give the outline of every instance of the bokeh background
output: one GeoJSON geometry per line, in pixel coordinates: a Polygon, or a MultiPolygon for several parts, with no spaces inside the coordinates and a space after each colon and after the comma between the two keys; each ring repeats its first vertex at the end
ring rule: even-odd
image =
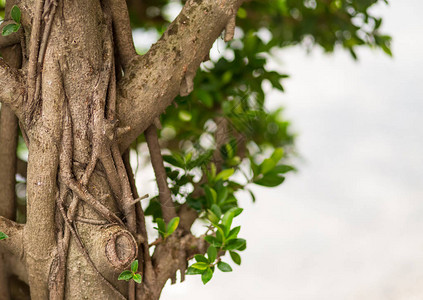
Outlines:
{"type": "MultiPolygon", "coordinates": [[[[423,299],[423,175],[423,85],[423,41],[420,37],[423,29],[423,2],[416,0],[391,0],[389,6],[379,4],[371,10],[384,19],[383,30],[393,37],[393,59],[370,49],[358,49],[359,62],[354,62],[349,54],[340,51],[328,56],[318,47],[308,54],[301,47],[293,47],[276,53],[275,58],[268,67],[290,74],[290,79],[284,81],[285,93],[273,92],[270,96],[269,108],[284,106],[286,117],[292,121],[292,128],[297,135],[298,173],[289,175],[284,184],[274,189],[255,187],[257,202],[253,204],[248,196],[239,203],[246,210],[237,220],[242,226],[241,234],[248,242],[241,267],[235,266],[233,273],[217,273],[205,287],[198,276],[188,276],[183,284],[169,285],[164,289],[162,299],[167,300],[189,299],[294,299],[402,299],[406,300],[423,299]]],[[[136,178],[143,191],[155,188],[151,170],[143,169],[136,178]]],[[[153,43],[156,37],[136,34],[136,43],[153,43]]],[[[218,55],[217,44],[212,55],[218,55]]]]}

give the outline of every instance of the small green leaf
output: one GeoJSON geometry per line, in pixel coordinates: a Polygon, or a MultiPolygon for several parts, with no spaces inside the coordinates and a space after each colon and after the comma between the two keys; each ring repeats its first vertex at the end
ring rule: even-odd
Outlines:
{"type": "Polygon", "coordinates": [[[260,172],[261,174],[265,174],[272,170],[276,165],[276,162],[270,158],[266,158],[260,166],[260,172]]]}
{"type": "Polygon", "coordinates": [[[215,215],[209,208],[207,211],[207,217],[213,224],[217,224],[219,222],[220,218],[215,215]]]}
{"type": "Polygon", "coordinates": [[[206,270],[209,266],[209,264],[204,262],[198,262],[196,263],[195,263],[190,267],[195,268],[201,270],[206,270]]]}
{"type": "Polygon", "coordinates": [[[268,187],[274,187],[280,185],[285,179],[285,177],[280,176],[276,174],[270,173],[268,174],[267,174],[260,179],[256,180],[254,180],[254,183],[260,185],[268,187]]]}
{"type": "Polygon", "coordinates": [[[217,256],[217,251],[215,247],[213,246],[209,246],[209,247],[207,251],[208,258],[208,262],[212,263],[216,260],[217,256]]]}
{"type": "Polygon", "coordinates": [[[173,217],[169,222],[167,226],[167,235],[171,235],[177,228],[179,224],[180,218],[178,217],[173,217]]]}
{"type": "Polygon", "coordinates": [[[218,217],[219,217],[219,219],[222,214],[222,212],[220,208],[215,204],[214,203],[211,207],[211,211],[218,217]]]}
{"type": "Polygon", "coordinates": [[[273,153],[271,157],[271,158],[275,163],[276,164],[282,159],[284,152],[283,148],[277,148],[273,153]]]}
{"type": "Polygon", "coordinates": [[[203,262],[207,264],[209,264],[209,261],[204,255],[198,254],[194,256],[195,260],[198,262],[203,262]]]}
{"type": "Polygon", "coordinates": [[[234,217],[234,211],[231,209],[227,211],[222,218],[222,224],[224,225],[228,232],[225,232],[225,237],[229,231],[230,228],[234,217]]]}
{"type": "Polygon", "coordinates": [[[119,275],[118,280],[125,280],[127,281],[133,278],[133,273],[131,272],[132,271],[126,270],[124,271],[119,275]]]}
{"type": "Polygon", "coordinates": [[[237,236],[241,228],[242,227],[238,226],[234,228],[233,228],[226,237],[227,240],[233,239],[237,238],[237,236]]]}
{"type": "Polygon", "coordinates": [[[222,243],[222,241],[218,241],[218,239],[216,237],[212,236],[208,236],[204,237],[204,240],[208,242],[211,246],[212,245],[217,248],[221,247],[222,243]]]}
{"type": "Polygon", "coordinates": [[[287,165],[277,165],[273,170],[273,172],[279,174],[283,174],[291,171],[295,171],[296,169],[294,167],[287,165]]]}
{"type": "Polygon", "coordinates": [[[1,232],[0,233],[0,240],[2,240],[8,238],[8,237],[5,233],[1,232]]]}
{"type": "Polygon", "coordinates": [[[133,279],[136,283],[141,284],[142,278],[140,274],[136,273],[137,274],[133,274],[133,279]]]}
{"type": "Polygon", "coordinates": [[[9,24],[4,27],[3,27],[2,31],[2,35],[5,36],[7,36],[13,33],[18,31],[20,27],[20,24],[12,23],[14,24],[9,24]]]}
{"type": "Polygon", "coordinates": [[[138,271],[138,260],[134,260],[131,264],[131,271],[134,273],[138,271]]]}
{"type": "Polygon", "coordinates": [[[217,241],[223,243],[225,239],[224,240],[225,235],[223,229],[221,227],[217,227],[216,236],[217,241]]]}
{"type": "Polygon", "coordinates": [[[215,190],[214,189],[207,186],[204,188],[205,194],[210,208],[213,205],[211,204],[215,204],[217,200],[217,194],[215,190]]]}
{"type": "Polygon", "coordinates": [[[217,266],[222,272],[231,272],[232,270],[231,266],[228,264],[224,262],[219,262],[217,266]]]}
{"type": "Polygon", "coordinates": [[[246,244],[246,240],[244,239],[234,239],[229,241],[228,241],[224,248],[226,250],[235,250],[242,249],[246,244]]]}
{"type": "Polygon", "coordinates": [[[238,207],[239,208],[233,208],[234,213],[234,217],[236,217],[242,213],[243,211],[243,209],[238,207]]]}
{"type": "Polygon", "coordinates": [[[230,255],[234,263],[237,263],[235,264],[240,265],[241,263],[241,258],[239,254],[233,251],[230,251],[230,255]]]}
{"type": "Polygon", "coordinates": [[[18,24],[20,24],[21,18],[21,12],[18,6],[14,5],[12,8],[11,12],[11,16],[14,21],[18,24]]]}
{"type": "Polygon", "coordinates": [[[186,274],[189,275],[196,275],[201,274],[205,271],[204,270],[200,270],[192,267],[190,266],[187,270],[186,274]]]}
{"type": "Polygon", "coordinates": [[[224,181],[228,179],[233,175],[235,170],[232,168],[230,169],[226,169],[220,172],[216,177],[216,181],[222,180],[224,181]]]}
{"type": "Polygon", "coordinates": [[[166,226],[164,220],[160,218],[157,218],[156,220],[156,224],[157,222],[159,232],[166,233],[166,226]]]}
{"type": "Polygon", "coordinates": [[[202,282],[205,284],[210,281],[213,275],[213,270],[211,268],[207,268],[205,272],[202,275],[202,282]]]}

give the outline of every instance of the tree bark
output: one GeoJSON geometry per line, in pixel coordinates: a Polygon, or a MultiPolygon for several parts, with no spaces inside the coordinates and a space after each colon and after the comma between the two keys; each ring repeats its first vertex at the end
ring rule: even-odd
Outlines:
{"type": "MultiPolygon", "coordinates": [[[[143,133],[166,108],[178,94],[185,95],[191,92],[196,71],[216,40],[235,14],[243,0],[188,0],[180,14],[157,43],[143,56],[136,56],[132,42],[126,5],[123,0],[84,1],[22,0],[19,5],[22,11],[22,23],[26,44],[24,68],[20,72],[0,59],[0,101],[9,106],[23,124],[28,137],[29,149],[27,180],[27,223],[22,227],[0,217],[0,229],[10,233],[10,238],[1,242],[0,246],[8,251],[23,252],[32,299],[135,299],[158,299],[167,279],[175,280],[175,274],[179,269],[184,275],[188,257],[205,251],[204,242],[189,233],[189,228],[181,229],[155,248],[154,255],[150,257],[143,212],[134,194],[133,185],[123,162],[121,154],[137,136],[143,133]],[[138,256],[144,282],[135,289],[134,285],[117,280],[119,274],[138,256]]],[[[162,159],[152,153],[158,177],[166,184],[162,159]]],[[[150,148],[157,152],[157,137],[150,132],[148,136],[150,148]]],[[[172,205],[166,211],[166,220],[177,215],[172,205]]],[[[171,202],[170,195],[166,195],[165,203],[171,202]]],[[[17,173],[15,159],[12,172],[17,173]]]]}

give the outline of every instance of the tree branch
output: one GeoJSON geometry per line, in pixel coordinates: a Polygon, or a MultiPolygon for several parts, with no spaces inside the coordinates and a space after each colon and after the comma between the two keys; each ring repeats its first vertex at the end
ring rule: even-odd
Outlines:
{"type": "Polygon", "coordinates": [[[0,248],[5,250],[18,257],[23,254],[23,235],[24,225],[16,223],[6,218],[0,216],[0,231],[5,233],[8,237],[7,239],[0,241],[0,248]]]}
{"type": "Polygon", "coordinates": [[[165,221],[167,223],[174,217],[176,217],[176,213],[172,198],[171,192],[168,185],[167,181],[167,177],[162,156],[160,150],[160,148],[158,140],[157,129],[155,125],[152,125],[147,128],[145,132],[145,136],[148,146],[150,154],[152,164],[156,178],[157,183],[159,191],[159,199],[161,207],[162,214],[165,221]]]}
{"type": "Polygon", "coordinates": [[[0,94],[0,102],[4,103],[9,105],[10,107],[21,120],[23,113],[23,106],[26,92],[25,89],[25,85],[23,82],[23,78],[20,72],[12,68],[7,64],[0,57],[0,87],[1,85],[0,94]]]}
{"type": "Polygon", "coordinates": [[[181,91],[181,86],[189,89],[181,92],[187,94],[192,86],[193,77],[204,58],[208,53],[214,42],[218,38],[241,4],[244,0],[209,0],[197,1],[189,0],[185,5],[182,11],[157,43],[153,45],[147,54],[132,60],[128,70],[118,86],[118,118],[122,127],[130,126],[131,130],[120,138],[120,150],[125,150],[135,138],[143,132],[153,121],[159,115],[164,112],[166,108],[181,91]]]}
{"type": "Polygon", "coordinates": [[[133,42],[132,35],[132,30],[130,24],[129,15],[127,5],[125,0],[105,0],[110,9],[113,21],[113,29],[116,42],[118,50],[118,54],[124,70],[126,70],[129,65],[130,61],[137,56],[133,42]]]}

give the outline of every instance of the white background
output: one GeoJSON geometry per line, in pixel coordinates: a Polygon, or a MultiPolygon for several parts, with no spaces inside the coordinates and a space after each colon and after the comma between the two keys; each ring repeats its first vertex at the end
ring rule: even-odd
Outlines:
{"type": "MultiPolygon", "coordinates": [[[[278,52],[278,60],[283,64],[271,66],[291,75],[285,82],[286,94],[271,94],[271,106],[284,105],[285,114],[293,123],[294,130],[298,135],[297,146],[302,159],[298,166],[300,172],[289,176],[283,185],[276,189],[256,188],[258,199],[255,205],[246,197],[241,204],[245,209],[238,222],[243,225],[240,235],[248,240],[248,249],[242,254],[243,263],[231,273],[216,272],[211,282],[204,286],[199,276],[187,276],[185,283],[166,286],[161,297],[165,300],[196,299],[208,300],[261,299],[335,299],[402,299],[406,300],[423,299],[423,113],[423,2],[416,0],[392,0],[389,7],[379,5],[374,11],[384,18],[382,30],[393,36],[393,60],[378,51],[367,49],[358,52],[360,60],[356,63],[344,52],[329,57],[316,48],[309,56],[300,47],[278,52]]],[[[146,185],[142,175],[137,178],[140,185],[146,185]]]]}

